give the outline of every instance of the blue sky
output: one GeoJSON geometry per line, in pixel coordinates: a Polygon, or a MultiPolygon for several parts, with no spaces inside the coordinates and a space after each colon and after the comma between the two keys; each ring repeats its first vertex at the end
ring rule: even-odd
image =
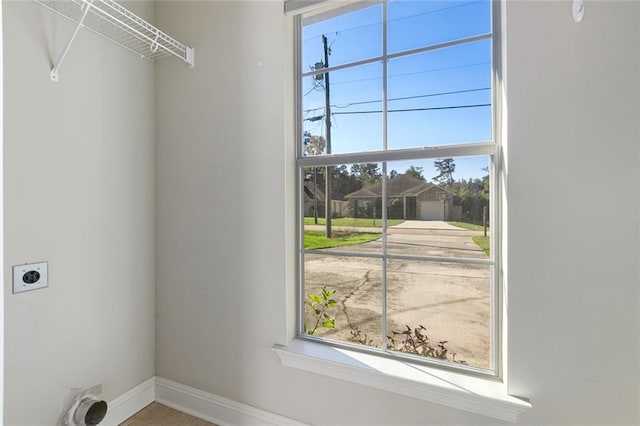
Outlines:
{"type": "MultiPolygon", "coordinates": [[[[393,149],[488,141],[492,138],[491,107],[486,105],[491,103],[491,41],[487,39],[472,43],[394,59],[388,61],[388,148],[393,149]]],[[[490,32],[490,0],[450,1],[395,0],[388,3],[388,53],[393,53],[490,32]]],[[[379,150],[383,147],[382,107],[383,87],[381,62],[369,64],[332,72],[330,89],[332,114],[332,153],[379,150]]],[[[382,55],[382,4],[374,6],[304,27],[302,71],[306,72],[323,59],[322,35],[326,35],[331,49],[328,63],[332,66],[382,55]]],[[[323,116],[324,111],[324,89],[309,76],[303,79],[303,102],[304,118],[323,116]]],[[[486,158],[457,158],[455,178],[482,177],[488,162],[486,158]]],[[[436,174],[432,160],[390,164],[388,168],[403,172],[411,164],[425,169],[425,177],[429,179],[436,174]]],[[[304,120],[303,128],[315,135],[325,135],[323,119],[315,121],[304,120]]]]}

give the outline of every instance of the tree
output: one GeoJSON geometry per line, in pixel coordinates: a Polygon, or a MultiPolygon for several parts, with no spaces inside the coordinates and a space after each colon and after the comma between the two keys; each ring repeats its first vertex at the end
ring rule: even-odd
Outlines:
{"type": "MultiPolygon", "coordinates": [[[[338,166],[332,166],[330,170],[332,174],[332,191],[335,193],[345,195],[359,190],[362,186],[355,176],[349,173],[348,167],[345,165],[340,165],[338,166]]],[[[314,181],[314,168],[316,171],[315,178],[320,191],[325,192],[325,167],[319,167],[317,168],[310,167],[306,168],[303,168],[304,178],[305,181],[314,181]]]]}
{"type": "Polygon", "coordinates": [[[454,183],[453,174],[455,171],[455,164],[453,158],[444,158],[446,159],[438,160],[434,161],[434,167],[438,170],[439,174],[432,179],[438,183],[451,185],[450,184],[454,183]]]}
{"type": "MultiPolygon", "coordinates": [[[[325,138],[317,135],[311,135],[309,131],[305,131],[303,136],[304,154],[306,156],[310,156],[321,155],[325,150],[327,146],[325,138]]],[[[314,184],[314,191],[317,191],[318,187],[318,169],[314,167],[311,174],[314,184]]],[[[314,196],[314,223],[318,225],[318,201],[317,196],[314,196]]],[[[305,175],[304,177],[306,181],[308,176],[307,172],[308,169],[304,170],[305,175]]]]}
{"type": "Polygon", "coordinates": [[[400,175],[399,174],[395,169],[392,169],[389,174],[389,178],[392,179],[400,175]]]}
{"type": "Polygon", "coordinates": [[[303,151],[304,156],[310,156],[321,155],[326,149],[327,144],[325,138],[322,136],[316,135],[312,135],[307,131],[305,131],[303,139],[304,153],[303,151]]]}
{"type": "Polygon", "coordinates": [[[356,177],[350,174],[348,170],[346,165],[340,165],[332,168],[332,189],[334,193],[345,195],[359,190],[361,186],[356,177]]]}
{"type": "Polygon", "coordinates": [[[483,183],[482,186],[483,195],[488,201],[489,197],[490,190],[489,171],[489,167],[485,167],[481,169],[485,172],[486,172],[486,175],[481,178],[483,183]]]}
{"type": "Polygon", "coordinates": [[[459,204],[461,206],[462,220],[469,223],[482,224],[483,214],[485,207],[488,213],[489,204],[489,193],[487,189],[489,175],[480,178],[462,179],[449,185],[449,190],[453,192],[456,196],[459,204]]]}
{"type": "Polygon", "coordinates": [[[368,163],[364,164],[353,164],[351,167],[351,174],[359,181],[362,186],[366,186],[372,184],[380,182],[382,178],[382,175],[379,169],[379,165],[376,163],[368,163]]]}
{"type": "Polygon", "coordinates": [[[409,176],[421,181],[426,181],[425,177],[423,175],[424,168],[422,167],[416,167],[412,165],[405,171],[404,175],[409,176]]]}

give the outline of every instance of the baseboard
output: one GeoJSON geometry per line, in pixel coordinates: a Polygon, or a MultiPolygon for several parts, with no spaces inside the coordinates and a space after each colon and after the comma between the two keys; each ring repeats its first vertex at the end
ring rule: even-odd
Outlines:
{"type": "Polygon", "coordinates": [[[303,426],[304,424],[288,418],[284,417],[222,397],[206,392],[160,377],[155,377],[155,398],[157,402],[199,418],[216,424],[220,426],[245,425],[296,425],[303,426]]]}
{"type": "Polygon", "coordinates": [[[302,426],[306,424],[285,417],[194,388],[160,377],[152,377],[108,403],[108,413],[100,426],[117,426],[154,401],[215,424],[221,426],[246,425],[283,425],[302,426]]]}
{"type": "Polygon", "coordinates": [[[101,425],[112,426],[117,426],[136,413],[154,401],[155,397],[155,376],[149,379],[108,403],[108,412],[106,417],[101,423],[101,425]]]}

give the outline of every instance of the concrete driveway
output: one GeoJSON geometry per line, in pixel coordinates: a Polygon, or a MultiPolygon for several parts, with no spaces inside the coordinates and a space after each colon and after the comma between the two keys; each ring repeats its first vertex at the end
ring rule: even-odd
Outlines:
{"type": "MultiPolygon", "coordinates": [[[[442,262],[409,261],[395,259],[387,262],[387,313],[388,317],[387,334],[420,325],[425,326],[430,340],[435,344],[441,340],[447,340],[450,351],[458,353],[457,359],[465,359],[470,365],[490,368],[490,278],[491,270],[490,266],[442,262]]],[[[336,318],[336,330],[321,329],[319,335],[350,342],[352,328],[357,327],[380,347],[382,330],[382,260],[378,259],[308,253],[305,257],[305,294],[318,293],[324,285],[336,290],[335,298],[339,303],[332,313],[336,318]]],[[[471,237],[482,233],[457,228],[441,221],[406,221],[387,230],[388,254],[416,255],[458,258],[486,259],[486,255],[473,243],[471,237]]],[[[335,250],[363,253],[382,253],[382,239],[365,244],[339,248],[335,250]]],[[[306,323],[310,325],[313,317],[307,312],[306,323]]]]}

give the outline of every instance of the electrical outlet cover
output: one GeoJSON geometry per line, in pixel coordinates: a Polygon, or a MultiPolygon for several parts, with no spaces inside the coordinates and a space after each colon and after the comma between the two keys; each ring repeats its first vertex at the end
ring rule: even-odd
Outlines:
{"type": "Polygon", "coordinates": [[[26,264],[13,266],[13,294],[48,287],[48,262],[40,262],[38,263],[26,264]]]}

